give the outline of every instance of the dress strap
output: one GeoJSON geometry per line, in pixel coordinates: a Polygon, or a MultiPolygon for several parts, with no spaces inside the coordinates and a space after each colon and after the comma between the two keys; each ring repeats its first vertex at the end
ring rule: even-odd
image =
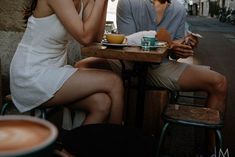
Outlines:
{"type": "Polygon", "coordinates": [[[84,16],[83,15],[83,11],[84,7],[83,0],[81,0],[81,8],[79,14],[80,17],[84,16]]]}

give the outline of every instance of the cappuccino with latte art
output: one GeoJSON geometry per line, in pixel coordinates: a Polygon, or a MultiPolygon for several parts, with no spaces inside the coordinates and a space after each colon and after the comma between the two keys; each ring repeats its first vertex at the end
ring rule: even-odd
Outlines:
{"type": "Polygon", "coordinates": [[[57,130],[53,125],[48,122],[47,121],[32,117],[24,116],[2,116],[0,119],[0,157],[20,156],[24,156],[27,154],[32,154],[29,156],[33,156],[33,154],[38,153],[39,153],[44,149],[52,144],[55,140],[57,136],[57,130]]]}

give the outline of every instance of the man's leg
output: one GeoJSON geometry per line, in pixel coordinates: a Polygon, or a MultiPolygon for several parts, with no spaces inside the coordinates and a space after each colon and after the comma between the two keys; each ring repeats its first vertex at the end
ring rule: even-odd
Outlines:
{"type": "Polygon", "coordinates": [[[178,81],[180,88],[184,91],[198,91],[196,90],[208,92],[208,95],[207,106],[214,109],[218,110],[222,113],[224,113],[225,109],[225,101],[227,94],[227,81],[225,77],[217,72],[195,65],[189,65],[184,71],[181,75],[178,81]]]}
{"type": "MultiPolygon", "coordinates": [[[[214,71],[194,65],[190,65],[182,74],[179,80],[179,84],[183,91],[184,90],[188,91],[192,91],[199,90],[208,92],[207,107],[215,109],[220,111],[222,117],[225,110],[225,101],[227,94],[227,83],[226,78],[222,75],[214,71]]],[[[214,154],[215,140],[215,135],[214,131],[210,129],[206,131],[205,140],[206,152],[206,156],[211,156],[209,155],[214,154]]]]}

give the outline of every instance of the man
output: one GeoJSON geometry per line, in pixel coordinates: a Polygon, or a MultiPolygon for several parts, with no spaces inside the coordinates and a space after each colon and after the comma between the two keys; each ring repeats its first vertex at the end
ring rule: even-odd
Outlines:
{"type": "MultiPolygon", "coordinates": [[[[173,54],[179,58],[186,58],[193,55],[193,48],[197,45],[197,40],[190,35],[185,37],[185,30],[186,12],[184,6],[175,0],[171,2],[167,0],[119,0],[117,7],[117,22],[118,32],[123,34],[130,35],[127,39],[134,39],[130,37],[134,35],[138,32],[143,31],[155,30],[157,31],[162,28],[167,29],[170,33],[171,37],[173,41],[171,46],[173,54]],[[182,44],[185,40],[186,37],[189,41],[189,45],[182,44]]],[[[223,113],[225,108],[225,100],[227,93],[227,83],[226,78],[222,75],[216,72],[209,69],[202,68],[201,66],[185,64],[186,63],[180,63],[176,61],[168,60],[153,69],[149,70],[148,81],[157,86],[163,87],[167,88],[171,90],[190,91],[198,91],[196,90],[206,91],[208,94],[207,106],[211,108],[216,109],[223,113]]]]}
{"type": "Polygon", "coordinates": [[[175,0],[170,3],[165,0],[156,1],[146,0],[119,0],[117,7],[117,24],[118,32],[127,35],[142,31],[154,30],[157,31],[163,28],[167,29],[170,33],[171,37],[174,41],[174,48],[179,47],[188,53],[186,54],[181,54],[183,58],[193,55],[192,47],[197,45],[197,39],[191,37],[190,35],[186,37],[189,38],[192,48],[179,43],[183,42],[186,32],[185,28],[186,18],[186,11],[183,5],[179,3],[179,2],[175,0]]]}

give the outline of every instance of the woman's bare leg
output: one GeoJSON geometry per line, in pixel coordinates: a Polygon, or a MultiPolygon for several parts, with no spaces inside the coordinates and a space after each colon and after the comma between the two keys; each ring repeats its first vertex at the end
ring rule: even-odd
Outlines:
{"type": "MultiPolygon", "coordinates": [[[[108,120],[110,123],[121,124],[122,120],[123,104],[124,104],[123,95],[124,90],[122,80],[116,75],[110,71],[93,69],[81,69],[73,74],[64,84],[55,95],[52,99],[45,103],[45,105],[54,105],[75,104],[79,106],[79,101],[81,101],[81,108],[84,108],[93,118],[89,117],[86,121],[86,123],[94,123],[92,122],[98,123],[96,119],[98,114],[96,113],[94,116],[94,109],[97,102],[91,100],[97,100],[97,97],[101,97],[99,101],[103,100],[105,107],[103,108],[110,110],[110,114],[108,120]],[[111,102],[111,107],[108,107],[109,101],[108,96],[111,102]]],[[[103,122],[102,117],[101,117],[99,122],[103,122]]],[[[98,103],[102,106],[100,102],[98,103]]],[[[101,111],[96,111],[99,112],[101,111]]]]}
{"type": "Polygon", "coordinates": [[[227,94],[227,83],[226,78],[222,75],[214,71],[194,65],[190,65],[182,74],[179,80],[179,84],[182,89],[182,90],[189,91],[194,91],[199,90],[207,92],[208,94],[207,106],[211,108],[219,110],[222,114],[225,110],[225,101],[227,94]]]}
{"type": "Polygon", "coordinates": [[[112,69],[108,61],[107,60],[107,59],[100,58],[94,57],[90,57],[86,58],[77,62],[76,62],[74,66],[77,68],[92,68],[105,69],[113,71],[112,70],[112,69]]]}
{"type": "Polygon", "coordinates": [[[112,103],[111,105],[111,98],[105,93],[96,93],[92,95],[82,99],[68,106],[71,109],[82,109],[86,111],[86,118],[83,123],[85,126],[85,124],[104,123],[108,122],[108,119],[110,115],[112,103]],[[92,104],[93,105],[88,105],[88,104],[92,104]]]}

